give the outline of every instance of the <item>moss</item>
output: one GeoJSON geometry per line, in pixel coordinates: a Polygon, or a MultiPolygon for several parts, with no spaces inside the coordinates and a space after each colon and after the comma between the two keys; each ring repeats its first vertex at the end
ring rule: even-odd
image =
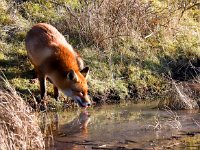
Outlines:
{"type": "Polygon", "coordinates": [[[16,33],[14,39],[20,43],[24,41],[25,39],[25,37],[27,33],[26,31],[20,31],[16,33]]]}
{"type": "Polygon", "coordinates": [[[0,17],[0,24],[5,25],[13,24],[14,22],[10,17],[10,16],[5,14],[1,14],[0,17]]]}

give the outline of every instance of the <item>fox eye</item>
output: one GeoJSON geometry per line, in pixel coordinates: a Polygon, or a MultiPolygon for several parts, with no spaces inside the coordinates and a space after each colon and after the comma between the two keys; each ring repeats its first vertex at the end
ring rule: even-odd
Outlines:
{"type": "Polygon", "coordinates": [[[77,93],[79,96],[83,96],[84,95],[82,91],[74,90],[72,90],[72,91],[77,93]]]}

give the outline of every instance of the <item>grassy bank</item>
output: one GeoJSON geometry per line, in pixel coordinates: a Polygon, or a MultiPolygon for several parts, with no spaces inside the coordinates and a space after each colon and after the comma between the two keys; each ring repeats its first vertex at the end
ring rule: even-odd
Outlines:
{"type": "MultiPolygon", "coordinates": [[[[69,43],[82,54],[86,65],[90,66],[91,70],[89,81],[90,94],[94,101],[101,103],[108,102],[108,103],[117,102],[127,99],[136,101],[170,97],[177,93],[172,83],[188,82],[192,84],[199,82],[199,70],[200,62],[199,58],[200,54],[200,5],[196,0],[179,2],[178,0],[168,1],[161,1],[157,0],[153,1],[144,0],[140,1],[122,0],[85,1],[59,0],[60,1],[50,0],[35,0],[31,1],[27,0],[1,0],[0,5],[0,68],[3,72],[11,84],[28,100],[39,94],[39,87],[30,63],[26,55],[24,44],[24,40],[26,33],[35,23],[44,22],[54,25],[66,38],[69,43]]],[[[48,85],[48,89],[50,96],[52,93],[52,87],[48,85]]],[[[193,91],[198,95],[198,89],[194,87],[193,91]]]]}

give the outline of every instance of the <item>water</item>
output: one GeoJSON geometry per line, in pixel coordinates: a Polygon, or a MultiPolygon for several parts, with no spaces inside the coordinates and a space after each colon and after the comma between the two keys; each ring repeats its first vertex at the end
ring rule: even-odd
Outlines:
{"type": "Polygon", "coordinates": [[[200,117],[199,111],[177,111],[175,112],[168,109],[162,110],[153,109],[154,105],[130,104],[118,105],[104,106],[100,108],[89,109],[88,111],[79,111],[51,114],[50,120],[48,127],[45,129],[47,138],[46,143],[48,147],[47,149],[66,150],[79,150],[102,149],[169,149],[167,148],[176,149],[200,149],[200,117]]]}

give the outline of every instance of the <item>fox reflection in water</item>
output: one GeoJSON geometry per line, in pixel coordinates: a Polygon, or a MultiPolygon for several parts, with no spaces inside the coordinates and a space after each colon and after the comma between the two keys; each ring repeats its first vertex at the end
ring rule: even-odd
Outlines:
{"type": "Polygon", "coordinates": [[[63,136],[74,135],[78,133],[81,133],[82,136],[85,136],[83,135],[87,136],[88,130],[88,128],[87,127],[90,121],[90,116],[86,110],[84,111],[82,111],[77,118],[76,118],[70,122],[60,127],[59,131],[61,134],[59,135],[63,136]]]}
{"type": "MultiPolygon", "coordinates": [[[[68,142],[72,141],[70,137],[74,136],[78,136],[78,137],[80,140],[88,137],[88,129],[87,127],[90,121],[90,116],[86,110],[83,111],[81,111],[81,112],[78,117],[77,117],[71,121],[65,124],[60,126],[59,123],[59,115],[56,113],[52,122],[51,123],[47,123],[48,118],[45,114],[46,117],[43,117],[43,124],[44,126],[42,128],[44,134],[46,138],[45,137],[46,145],[47,147],[51,147],[56,145],[56,147],[60,147],[60,144],[57,142],[68,142]]],[[[64,146],[63,143],[62,144],[62,146],[64,146]]],[[[70,147],[70,144],[68,143],[69,145],[70,147]]]]}

